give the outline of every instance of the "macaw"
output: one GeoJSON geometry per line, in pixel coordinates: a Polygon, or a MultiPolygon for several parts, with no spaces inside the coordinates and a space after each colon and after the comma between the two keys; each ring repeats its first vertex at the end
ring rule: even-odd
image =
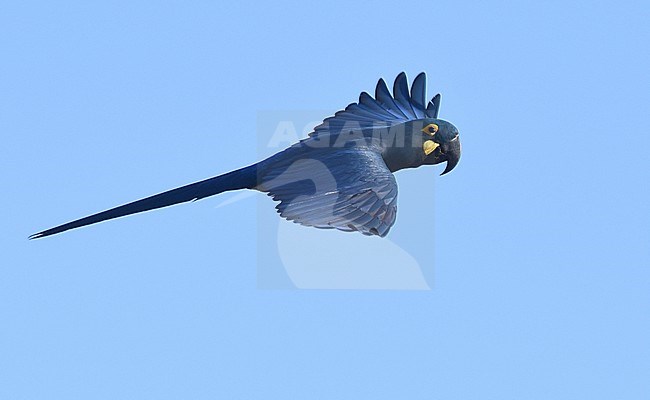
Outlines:
{"type": "Polygon", "coordinates": [[[126,204],[31,235],[29,239],[40,238],[103,221],[185,202],[194,201],[228,191],[250,189],[266,193],[278,202],[276,209],[282,217],[306,226],[359,232],[366,235],[386,236],[396,220],[398,187],[393,172],[403,169],[447,162],[441,176],[449,172],[459,163],[461,148],[458,129],[449,122],[438,118],[441,97],[439,93],[426,103],[426,76],[422,72],[415,78],[409,91],[406,75],[402,72],[395,78],[392,95],[383,79],[378,80],[374,98],[364,91],[360,94],[358,102],[352,103],[314,128],[307,138],[264,160],[252,165],[126,204]]]}

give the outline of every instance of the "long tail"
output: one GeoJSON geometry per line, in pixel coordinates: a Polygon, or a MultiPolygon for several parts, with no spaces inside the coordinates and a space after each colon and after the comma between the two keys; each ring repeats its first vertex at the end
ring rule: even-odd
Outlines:
{"type": "Polygon", "coordinates": [[[177,188],[101,212],[31,235],[29,239],[41,238],[88,225],[120,217],[168,206],[180,203],[197,200],[227,191],[255,187],[257,182],[256,164],[221,175],[177,188]]]}

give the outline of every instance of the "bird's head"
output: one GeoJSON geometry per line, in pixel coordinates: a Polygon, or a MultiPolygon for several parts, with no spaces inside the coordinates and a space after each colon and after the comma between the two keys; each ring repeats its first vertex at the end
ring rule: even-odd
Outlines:
{"type": "Polygon", "coordinates": [[[448,173],[458,164],[461,153],[461,148],[458,129],[452,124],[444,120],[433,118],[422,118],[393,126],[382,142],[385,148],[384,153],[384,159],[391,172],[406,168],[415,168],[425,165],[433,165],[447,162],[446,166],[441,175],[448,173]]]}
{"type": "Polygon", "coordinates": [[[417,125],[422,127],[420,131],[422,143],[422,150],[424,154],[424,159],[422,164],[429,165],[439,164],[443,162],[447,162],[445,170],[440,174],[443,175],[449,172],[458,164],[461,154],[461,147],[458,129],[452,124],[444,120],[434,118],[420,119],[417,125]]]}
{"type": "Polygon", "coordinates": [[[395,79],[392,94],[383,79],[378,80],[374,98],[364,91],[360,94],[358,103],[349,104],[345,109],[337,112],[315,128],[309,137],[315,139],[325,137],[330,139],[318,143],[329,143],[334,139],[334,147],[348,143],[367,145],[369,142],[381,149],[383,159],[390,171],[393,172],[408,168],[417,168],[422,165],[431,165],[447,162],[442,175],[451,171],[459,162],[461,151],[458,128],[447,121],[438,118],[441,99],[441,94],[435,95],[430,101],[426,102],[426,74],[420,73],[414,80],[409,91],[406,74],[402,72],[395,79]]]}

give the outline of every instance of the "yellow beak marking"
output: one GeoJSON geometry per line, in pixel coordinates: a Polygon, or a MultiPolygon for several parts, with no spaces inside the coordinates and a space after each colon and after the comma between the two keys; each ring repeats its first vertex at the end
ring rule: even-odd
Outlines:
{"type": "Polygon", "coordinates": [[[438,146],[439,148],[439,144],[431,140],[428,140],[423,143],[423,150],[426,156],[430,155],[438,146]]]}

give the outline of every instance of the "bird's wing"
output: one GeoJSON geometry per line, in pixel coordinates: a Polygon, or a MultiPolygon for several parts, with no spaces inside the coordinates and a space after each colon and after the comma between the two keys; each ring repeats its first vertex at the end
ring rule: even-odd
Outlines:
{"type": "Polygon", "coordinates": [[[334,228],[345,231],[358,231],[367,235],[385,236],[395,222],[397,207],[397,185],[394,177],[387,167],[379,153],[367,147],[350,147],[339,149],[308,152],[305,157],[296,159],[284,169],[276,168],[261,178],[259,189],[268,193],[275,200],[281,202],[275,207],[282,217],[303,225],[321,228],[334,228]]]}
{"type": "Polygon", "coordinates": [[[336,135],[343,130],[350,130],[356,127],[367,128],[378,126],[388,126],[412,120],[427,118],[437,118],[440,102],[440,97],[438,93],[427,105],[426,100],[426,73],[421,73],[415,78],[409,92],[406,74],[402,72],[397,77],[394,82],[392,95],[384,80],[380,79],[377,84],[374,98],[366,92],[362,92],[357,103],[350,104],[343,110],[336,112],[334,116],[326,118],[309,136],[314,137],[326,135],[336,135]]]}

